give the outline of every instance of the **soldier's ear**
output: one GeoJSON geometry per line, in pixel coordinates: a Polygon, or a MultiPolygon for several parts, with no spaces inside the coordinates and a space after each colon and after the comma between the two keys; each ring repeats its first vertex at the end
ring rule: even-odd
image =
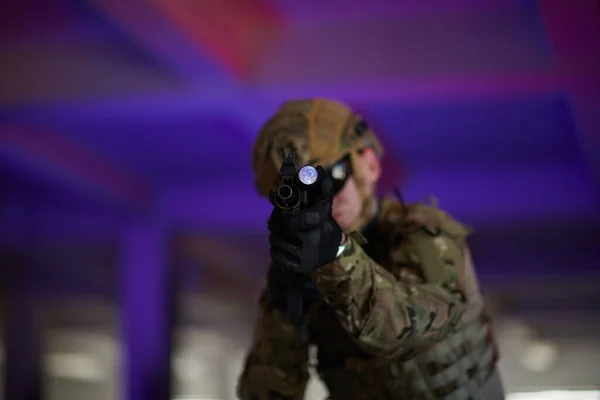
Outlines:
{"type": "Polygon", "coordinates": [[[367,148],[359,155],[361,172],[363,178],[366,182],[369,185],[377,183],[377,182],[381,176],[382,171],[381,162],[375,151],[371,148],[367,148]]]}

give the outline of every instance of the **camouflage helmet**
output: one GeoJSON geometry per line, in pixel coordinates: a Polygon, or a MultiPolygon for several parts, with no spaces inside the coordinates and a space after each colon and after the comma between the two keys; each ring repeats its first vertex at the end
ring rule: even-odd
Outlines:
{"type": "Polygon", "coordinates": [[[321,165],[327,169],[348,155],[353,163],[358,152],[366,148],[373,148],[379,156],[383,154],[382,146],[376,136],[360,117],[344,104],[336,101],[324,99],[310,99],[308,100],[295,100],[284,103],[260,130],[254,147],[252,160],[256,186],[260,195],[267,196],[277,178],[282,161],[281,149],[296,149],[296,166],[321,165]]]}

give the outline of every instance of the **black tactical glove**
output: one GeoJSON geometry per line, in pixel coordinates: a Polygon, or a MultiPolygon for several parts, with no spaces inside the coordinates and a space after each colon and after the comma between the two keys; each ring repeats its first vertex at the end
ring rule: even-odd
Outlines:
{"type": "Polygon", "coordinates": [[[333,190],[333,182],[330,176],[322,167],[317,166],[318,180],[314,189],[311,194],[311,204],[307,207],[299,210],[293,214],[283,213],[276,207],[268,220],[268,228],[270,232],[270,254],[274,265],[280,268],[302,274],[308,274],[313,270],[334,260],[342,238],[342,231],[332,216],[333,190]]]}

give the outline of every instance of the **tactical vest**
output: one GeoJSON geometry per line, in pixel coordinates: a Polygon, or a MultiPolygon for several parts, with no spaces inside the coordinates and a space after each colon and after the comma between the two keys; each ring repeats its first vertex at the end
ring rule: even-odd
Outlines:
{"type": "MultiPolygon", "coordinates": [[[[489,378],[494,373],[498,355],[497,348],[492,335],[490,322],[483,308],[464,320],[442,341],[423,348],[413,348],[395,360],[382,359],[371,356],[360,349],[340,326],[333,311],[323,302],[317,302],[310,311],[308,328],[310,340],[318,349],[318,363],[316,369],[329,391],[331,400],[469,400],[489,378]]],[[[447,279],[453,270],[438,249],[433,248],[433,240],[420,240],[424,238],[422,230],[413,232],[409,245],[401,245],[395,248],[384,248],[381,259],[373,258],[381,265],[392,272],[399,279],[409,279],[425,282],[439,282],[447,279]]],[[[417,208],[420,225],[431,231],[424,234],[432,234],[444,240],[463,240],[468,233],[467,229],[450,219],[441,222],[425,209],[417,208]]],[[[382,216],[380,220],[382,231],[390,236],[395,232],[385,228],[395,224],[398,203],[383,202],[382,216]]],[[[479,288],[468,288],[465,290],[477,292],[479,288]]]]}
{"type": "Polygon", "coordinates": [[[341,366],[321,365],[322,358],[320,354],[317,369],[321,378],[329,390],[330,400],[467,400],[481,388],[494,371],[497,358],[496,348],[490,338],[489,324],[481,318],[449,336],[444,340],[428,349],[424,349],[393,361],[371,358],[363,355],[340,357],[341,366]]]}

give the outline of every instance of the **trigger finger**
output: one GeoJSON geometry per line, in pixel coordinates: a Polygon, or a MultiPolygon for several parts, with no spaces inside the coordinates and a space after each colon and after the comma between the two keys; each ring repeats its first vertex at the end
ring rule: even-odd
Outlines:
{"type": "Polygon", "coordinates": [[[297,270],[299,264],[292,260],[284,254],[272,248],[270,252],[271,259],[274,265],[285,270],[292,271],[297,270]]]}
{"type": "Polygon", "coordinates": [[[267,222],[267,227],[270,232],[294,232],[303,230],[313,228],[319,225],[322,219],[321,215],[324,215],[321,204],[317,204],[308,208],[303,209],[296,213],[292,214],[284,214],[280,213],[275,209],[267,222]]]}
{"type": "Polygon", "coordinates": [[[295,232],[313,228],[319,226],[322,220],[321,211],[318,207],[310,207],[302,210],[296,214],[290,216],[286,223],[286,228],[290,231],[295,232]]]}
{"type": "Polygon", "coordinates": [[[300,248],[301,247],[289,242],[288,240],[284,240],[274,236],[270,236],[270,241],[271,247],[275,249],[280,252],[293,256],[295,258],[299,258],[300,254],[300,248]]]}

